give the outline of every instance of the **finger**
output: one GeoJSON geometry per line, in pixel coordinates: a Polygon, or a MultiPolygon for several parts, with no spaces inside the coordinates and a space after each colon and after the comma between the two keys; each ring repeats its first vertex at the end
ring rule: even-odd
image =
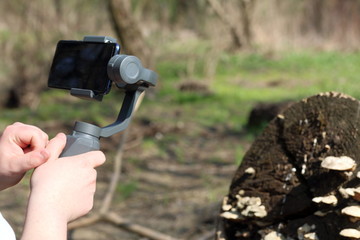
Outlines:
{"type": "Polygon", "coordinates": [[[8,127],[7,130],[8,131],[10,135],[10,139],[16,144],[22,148],[27,148],[36,149],[45,148],[45,147],[48,142],[48,135],[40,129],[34,126],[22,124],[23,123],[16,123],[8,127]]]}
{"type": "Polygon", "coordinates": [[[37,147],[44,148],[48,142],[48,135],[43,131],[39,128],[35,126],[23,124],[18,122],[12,125],[14,127],[14,131],[13,135],[17,135],[15,141],[19,142],[17,143],[22,143],[26,146],[31,145],[34,147],[37,147]]]}
{"type": "Polygon", "coordinates": [[[66,138],[65,134],[61,133],[58,133],[54,138],[50,140],[46,147],[46,149],[50,154],[50,160],[56,159],[59,157],[63,150],[66,144],[66,138]]]}
{"type": "MultiPolygon", "coordinates": [[[[84,161],[88,161],[89,165],[95,168],[102,165],[105,162],[106,158],[103,152],[99,151],[92,151],[87,153],[81,154],[84,159],[84,161]]],[[[80,155],[79,156],[80,158],[80,155]]]]}
{"type": "Polygon", "coordinates": [[[20,172],[25,172],[29,170],[37,167],[44,163],[49,159],[50,155],[50,153],[45,149],[44,149],[40,151],[33,151],[23,155],[15,160],[19,161],[17,165],[18,167],[17,171],[20,172]]]}

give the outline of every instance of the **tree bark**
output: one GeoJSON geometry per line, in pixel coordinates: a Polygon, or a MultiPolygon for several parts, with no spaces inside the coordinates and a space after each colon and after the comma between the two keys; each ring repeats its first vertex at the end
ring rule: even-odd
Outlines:
{"type": "Polygon", "coordinates": [[[341,210],[348,206],[359,205],[359,198],[344,193],[344,189],[359,188],[360,144],[360,102],[348,96],[337,93],[326,93],[311,97],[293,105],[273,119],[264,131],[255,141],[244,157],[243,161],[236,172],[231,184],[229,193],[224,199],[217,234],[217,239],[250,239],[255,240],[264,239],[266,235],[272,234],[280,239],[306,239],[305,234],[315,234],[317,238],[312,239],[327,240],[344,239],[338,234],[342,229],[349,228],[358,229],[359,223],[342,214],[341,210]],[[356,161],[356,167],[345,171],[331,170],[321,167],[321,162],[328,156],[348,156],[356,161]],[[337,202],[333,202],[329,204],[314,201],[315,197],[331,196],[336,198],[337,202]]]}
{"type": "Polygon", "coordinates": [[[240,7],[241,17],[243,32],[245,41],[247,46],[251,46],[252,44],[253,35],[252,30],[252,17],[251,17],[255,4],[255,0],[241,0],[239,1],[240,7]]]}
{"type": "Polygon", "coordinates": [[[112,24],[115,31],[125,53],[130,55],[134,55],[138,57],[146,68],[153,68],[154,63],[153,58],[150,47],[146,43],[142,32],[139,24],[134,17],[131,11],[131,2],[128,0],[108,0],[108,7],[111,19],[112,24]]]}
{"type": "Polygon", "coordinates": [[[213,10],[219,18],[228,28],[232,38],[233,43],[233,47],[236,49],[240,49],[243,45],[241,36],[240,35],[237,30],[237,26],[229,20],[229,19],[225,11],[218,1],[216,0],[207,0],[213,10]]]}

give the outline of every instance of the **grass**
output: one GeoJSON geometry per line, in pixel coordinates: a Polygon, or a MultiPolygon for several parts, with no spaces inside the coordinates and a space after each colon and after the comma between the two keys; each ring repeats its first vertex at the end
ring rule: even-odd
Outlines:
{"type": "MultiPolygon", "coordinates": [[[[166,123],[175,125],[179,122],[190,122],[205,127],[223,126],[234,131],[241,131],[247,120],[249,112],[254,104],[258,102],[276,102],[286,100],[298,100],[324,91],[339,91],[360,99],[360,91],[355,87],[359,80],[358,70],[360,65],[360,53],[322,52],[310,52],[306,51],[290,52],[282,52],[270,54],[250,53],[239,53],[235,54],[221,53],[217,57],[217,62],[215,75],[208,79],[206,73],[207,50],[209,52],[209,43],[204,44],[192,42],[187,50],[174,42],[168,48],[164,47],[164,54],[160,55],[156,70],[160,76],[155,96],[145,99],[137,115],[139,117],[146,117],[159,124],[166,123]],[[179,84],[187,81],[194,81],[207,86],[208,90],[207,94],[195,91],[179,91],[179,84]],[[195,65],[189,76],[189,62],[193,62],[196,58],[195,65]]],[[[103,102],[90,102],[73,98],[65,92],[58,90],[47,91],[42,94],[40,106],[37,110],[21,109],[3,110],[1,115],[0,126],[3,127],[15,120],[37,125],[42,122],[57,120],[71,124],[76,120],[95,123],[104,126],[114,121],[121,106],[123,95],[118,93],[114,87],[111,93],[104,98],[103,102]]],[[[176,142],[178,136],[168,136],[160,142],[165,146],[158,146],[160,151],[165,148],[168,142],[176,142]]],[[[243,149],[236,149],[236,162],[240,161],[243,149]]],[[[145,146],[151,148],[154,144],[152,139],[146,139],[145,146]]],[[[182,151],[174,152],[180,160],[184,157],[182,151]]]]}
{"type": "MultiPolygon", "coordinates": [[[[144,101],[143,114],[150,114],[146,109],[178,109],[183,112],[182,116],[184,121],[194,121],[206,126],[221,124],[237,128],[245,123],[247,115],[254,103],[259,102],[274,102],[289,99],[296,100],[325,91],[340,91],[358,98],[360,94],[355,86],[359,80],[357,71],[360,64],[360,54],[356,53],[324,52],[287,52],[268,55],[255,53],[221,54],[218,58],[216,75],[209,81],[205,79],[204,56],[207,48],[203,46],[196,52],[196,44],[191,43],[190,50],[182,50],[175,43],[168,48],[173,51],[161,57],[156,69],[160,77],[155,99],[144,101]],[[207,85],[212,94],[206,95],[196,92],[189,92],[179,91],[178,84],[183,81],[187,71],[187,63],[190,58],[196,58],[198,62],[194,72],[194,76],[186,76],[191,79],[207,85]]],[[[73,100],[63,91],[48,91],[42,94],[42,101],[36,112],[29,109],[19,109],[2,111],[2,126],[15,120],[33,123],[54,119],[58,119],[67,122],[76,119],[93,122],[103,125],[109,124],[115,118],[122,101],[120,94],[116,94],[115,88],[105,99],[102,103],[91,103],[81,100],[73,100]],[[88,111],[78,111],[84,108],[88,111]]]]}
{"type": "MultiPolygon", "coordinates": [[[[197,52],[196,47],[192,46],[192,51],[180,51],[178,47],[173,47],[164,56],[160,56],[156,70],[160,77],[158,85],[155,89],[156,94],[148,94],[136,115],[135,120],[144,119],[159,128],[159,137],[145,136],[141,144],[141,148],[149,159],[164,160],[164,164],[171,159],[173,164],[188,165],[200,160],[207,164],[217,165],[228,164],[240,165],[247,148],[264,126],[254,129],[244,131],[249,113],[254,105],[259,102],[277,102],[285,100],[298,100],[324,91],[339,91],[360,99],[360,92],[355,86],[359,82],[357,70],[360,65],[360,54],[356,53],[326,52],[285,52],[273,54],[247,53],[240,53],[234,54],[222,53],[218,58],[215,74],[211,79],[206,77],[206,52],[203,47],[197,52]],[[194,139],[199,139],[204,142],[208,140],[205,131],[217,131],[224,136],[229,132],[231,136],[228,145],[223,144],[226,160],[222,154],[208,154],[202,158],[196,159],[189,149],[194,139]],[[187,81],[196,82],[206,86],[207,92],[191,91],[181,91],[179,85],[187,81]],[[188,62],[191,57],[196,59],[196,65],[189,74],[188,62]],[[182,124],[186,130],[180,128],[174,131],[168,130],[182,124]]],[[[123,95],[114,87],[110,94],[101,102],[91,102],[71,97],[67,92],[59,90],[46,91],[42,93],[39,107],[35,110],[26,108],[16,109],[2,109],[0,124],[1,129],[15,121],[19,121],[40,126],[48,121],[59,121],[70,126],[76,121],[84,121],[94,123],[100,126],[104,126],[114,121],[121,106],[123,95]]],[[[135,196],[141,189],[142,182],[135,176],[129,173],[117,187],[117,201],[125,201],[135,196]]],[[[223,196],[226,190],[223,185],[217,186],[216,178],[212,179],[206,172],[200,176],[203,184],[207,191],[207,197],[209,201],[216,201],[219,195],[223,196]]],[[[131,171],[144,171],[144,154],[134,154],[126,158],[126,163],[131,165],[131,171]]],[[[213,149],[203,148],[210,152],[217,147],[216,142],[213,149]]]]}
{"type": "MultiPolygon", "coordinates": [[[[177,62],[173,56],[173,61],[164,61],[159,63],[157,68],[161,78],[160,98],[167,99],[165,106],[171,108],[181,105],[182,109],[190,115],[193,121],[198,121],[202,124],[206,125],[225,124],[235,127],[245,123],[247,114],[254,102],[275,102],[285,100],[298,100],[324,91],[338,91],[360,98],[360,93],[355,86],[359,82],[358,71],[360,64],[360,53],[324,52],[304,52],[291,52],[277,53],[270,56],[254,53],[240,53],[235,55],[223,54],[219,57],[215,78],[207,84],[213,94],[209,96],[204,96],[195,92],[182,92],[178,90],[177,85],[186,71],[186,64],[183,56],[177,62]]],[[[203,69],[198,68],[195,77],[200,83],[205,83],[203,69]]]]}
{"type": "Polygon", "coordinates": [[[126,181],[128,182],[121,182],[117,185],[117,189],[118,197],[121,199],[119,200],[124,200],[130,197],[136,190],[137,192],[138,186],[138,182],[131,180],[126,181]]]}

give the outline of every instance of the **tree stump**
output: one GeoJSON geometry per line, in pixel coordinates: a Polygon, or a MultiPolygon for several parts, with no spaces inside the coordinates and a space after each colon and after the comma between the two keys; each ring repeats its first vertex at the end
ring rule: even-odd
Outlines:
{"type": "Polygon", "coordinates": [[[359,171],[360,159],[360,101],[340,93],[329,92],[311,97],[294,104],[272,120],[263,132],[254,142],[237,170],[230,186],[229,194],[224,198],[219,218],[216,240],[232,240],[309,239],[329,240],[342,239],[360,239],[360,237],[347,238],[340,236],[346,234],[345,229],[354,229],[347,231],[360,234],[360,218],[358,213],[360,196],[360,175],[359,171]],[[350,166],[341,168],[331,166],[335,162],[345,165],[349,162],[350,166]],[[347,215],[346,210],[350,210],[352,216],[347,215]]]}
{"type": "Polygon", "coordinates": [[[282,101],[284,102],[272,103],[266,103],[262,102],[255,105],[252,109],[249,115],[247,123],[247,128],[258,128],[267,124],[279,114],[280,114],[292,104],[294,103],[290,101],[282,101]]]}

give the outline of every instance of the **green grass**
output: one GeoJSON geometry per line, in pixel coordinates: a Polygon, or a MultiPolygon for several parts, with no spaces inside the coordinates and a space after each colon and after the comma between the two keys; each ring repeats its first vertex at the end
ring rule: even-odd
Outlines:
{"type": "Polygon", "coordinates": [[[126,199],[132,196],[133,193],[138,190],[138,183],[137,181],[129,180],[126,182],[120,182],[117,186],[118,197],[120,198],[119,200],[121,201],[126,199]]]}
{"type": "MultiPolygon", "coordinates": [[[[160,61],[157,69],[160,76],[161,85],[159,101],[166,99],[163,106],[171,109],[180,105],[186,116],[191,116],[188,120],[196,121],[207,126],[222,124],[237,128],[245,123],[247,115],[254,103],[259,102],[275,102],[285,100],[297,100],[326,91],[336,91],[345,93],[360,98],[360,91],[355,87],[359,81],[360,53],[322,52],[304,52],[287,52],[270,55],[251,53],[240,53],[235,55],[223,54],[219,57],[216,74],[213,80],[207,85],[213,94],[206,96],[193,92],[181,92],[178,88],[178,82],[183,81],[182,77],[186,72],[186,59],[183,55],[177,60],[173,56],[171,61],[160,61]]],[[[204,69],[198,67],[193,78],[202,83],[206,83],[204,69]]],[[[188,55],[193,58],[194,53],[188,55]]],[[[200,62],[198,66],[205,65],[200,62]]],[[[202,59],[198,55],[197,59],[202,59]]]]}
{"type": "MultiPolygon", "coordinates": [[[[297,97],[302,97],[314,94],[320,91],[341,91],[352,95],[359,96],[359,92],[353,87],[359,81],[358,72],[360,64],[360,53],[319,52],[292,52],[276,54],[278,56],[269,57],[251,54],[242,56],[225,56],[220,63],[219,72],[228,77],[229,73],[255,83],[260,82],[267,82],[277,80],[282,80],[283,82],[292,81],[295,83],[291,90],[291,94],[287,93],[286,85],[283,87],[256,89],[265,100],[273,96],[288,97],[294,96],[297,97]],[[306,83],[311,83],[308,85],[303,85],[306,83]]],[[[249,95],[245,97],[249,100],[249,95]]]]}
{"type": "MultiPolygon", "coordinates": [[[[293,52],[283,52],[271,54],[249,53],[239,53],[235,54],[221,53],[217,56],[218,60],[215,75],[210,79],[206,78],[205,62],[207,58],[207,53],[210,49],[208,43],[202,44],[192,42],[188,48],[183,48],[181,44],[172,43],[164,49],[164,53],[159,58],[156,70],[160,77],[155,96],[151,98],[146,98],[137,114],[140,117],[146,117],[159,124],[175,125],[179,122],[189,122],[206,127],[222,126],[235,131],[240,131],[246,123],[249,112],[256,102],[276,102],[284,100],[298,100],[324,91],[339,91],[360,99],[360,92],[356,86],[359,81],[360,53],[322,52],[309,52],[305,51],[293,52]],[[179,84],[189,80],[194,81],[207,85],[208,93],[179,91],[179,84]],[[195,59],[195,65],[190,77],[188,69],[188,64],[195,59]]],[[[35,110],[24,109],[3,110],[1,115],[0,126],[4,126],[14,121],[20,121],[37,125],[42,122],[56,120],[71,124],[76,120],[95,123],[104,126],[114,121],[121,106],[123,95],[114,87],[111,93],[104,98],[103,102],[89,102],[71,97],[65,91],[57,90],[47,91],[42,94],[39,108],[35,110]]],[[[177,141],[177,136],[168,136],[161,141],[166,147],[168,141],[177,141]]],[[[144,146],[151,146],[153,141],[148,139],[144,146]]],[[[182,152],[175,153],[181,158],[182,152]]],[[[161,143],[158,151],[163,151],[161,143]]]]}

